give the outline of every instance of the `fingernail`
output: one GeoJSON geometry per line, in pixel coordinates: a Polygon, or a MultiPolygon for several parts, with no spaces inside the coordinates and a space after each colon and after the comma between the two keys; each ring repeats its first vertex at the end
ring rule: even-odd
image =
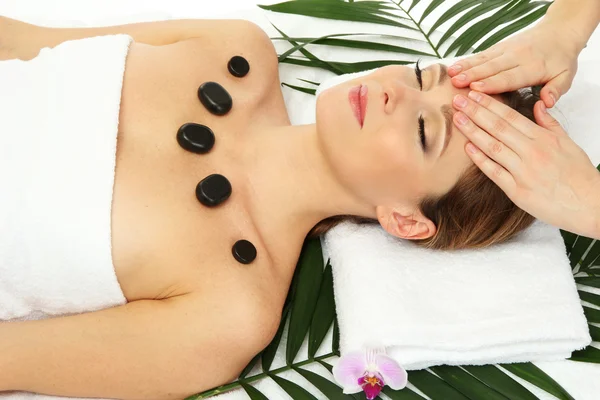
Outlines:
{"type": "Polygon", "coordinates": [[[465,76],[467,75],[460,73],[462,74],[457,75],[455,78],[460,81],[465,81],[467,77],[465,76]]]}
{"type": "Polygon", "coordinates": [[[546,106],[542,100],[541,105],[541,109],[543,113],[548,114],[546,106]]]}
{"type": "Polygon", "coordinates": [[[462,70],[462,66],[458,64],[454,64],[456,65],[450,66],[452,67],[448,68],[454,72],[460,72],[462,70]]]}
{"type": "Polygon", "coordinates": [[[467,143],[466,148],[467,146],[467,151],[471,153],[472,154],[476,154],[478,151],[476,147],[471,143],[467,143]]]}
{"type": "Polygon", "coordinates": [[[476,89],[482,89],[485,85],[485,83],[480,81],[476,82],[471,83],[471,86],[476,89]]]}
{"type": "Polygon", "coordinates": [[[552,100],[552,105],[553,107],[556,103],[556,99],[554,95],[555,94],[550,93],[550,97],[552,100]]]}
{"type": "Polygon", "coordinates": [[[456,117],[460,125],[465,125],[468,121],[467,117],[463,114],[462,113],[458,113],[457,112],[456,117]]]}
{"type": "Polygon", "coordinates": [[[467,104],[467,100],[461,95],[456,94],[454,98],[454,102],[458,107],[462,108],[466,106],[467,104]]]}
{"type": "Polygon", "coordinates": [[[467,96],[478,103],[482,100],[482,96],[478,93],[473,91],[470,91],[467,96]]]}

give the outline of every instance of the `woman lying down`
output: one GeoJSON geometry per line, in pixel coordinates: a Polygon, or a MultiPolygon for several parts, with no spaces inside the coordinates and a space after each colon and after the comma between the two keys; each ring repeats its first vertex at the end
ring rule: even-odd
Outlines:
{"type": "MultiPolygon", "coordinates": [[[[378,223],[390,234],[433,249],[477,248],[505,241],[531,224],[533,218],[514,205],[470,160],[463,150],[467,139],[452,125],[452,96],[468,90],[454,88],[440,63],[423,69],[393,65],[328,89],[317,99],[316,124],[291,126],[281,93],[276,52],[267,35],[253,23],[241,20],[177,20],[98,28],[70,29],[45,28],[2,17],[0,73],[3,87],[12,84],[14,89],[0,91],[4,123],[0,121],[0,180],[7,205],[0,210],[3,227],[0,237],[0,266],[27,273],[27,280],[52,281],[59,270],[81,271],[82,276],[114,270],[116,287],[123,299],[81,312],[75,306],[88,296],[61,299],[74,308],[48,318],[21,314],[9,304],[29,304],[34,311],[57,299],[40,295],[40,290],[17,290],[0,277],[0,298],[17,294],[17,301],[5,304],[0,329],[0,391],[28,391],[57,396],[133,399],[180,399],[235,379],[248,362],[270,342],[278,327],[282,309],[305,236],[322,234],[341,220],[378,223]],[[89,241],[87,237],[106,237],[106,244],[89,241]],[[101,87],[118,87],[117,91],[100,92],[101,87]],[[104,125],[113,127],[97,133],[94,127],[104,125]],[[98,67],[86,77],[89,64],[98,67]],[[122,75],[106,73],[124,68],[122,75]],[[112,107],[118,116],[102,111],[112,107]]],[[[499,96],[511,107],[531,118],[535,97],[514,92],[499,96]]],[[[106,282],[96,282],[98,291],[112,289],[106,282]]],[[[73,279],[69,287],[83,285],[73,279]]]]}

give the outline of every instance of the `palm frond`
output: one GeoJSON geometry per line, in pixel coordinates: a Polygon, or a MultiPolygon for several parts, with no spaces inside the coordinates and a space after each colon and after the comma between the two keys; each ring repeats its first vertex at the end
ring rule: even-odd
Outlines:
{"type": "Polygon", "coordinates": [[[383,11],[373,8],[364,7],[358,2],[354,3],[334,2],[327,0],[309,0],[295,1],[290,1],[273,5],[258,5],[263,9],[271,11],[329,19],[348,21],[373,23],[383,25],[387,25],[411,30],[415,30],[415,28],[404,23],[397,21],[391,18],[401,19],[405,19],[383,11]]]}
{"type": "Polygon", "coordinates": [[[575,400],[572,396],[553,379],[538,367],[531,363],[513,363],[511,364],[502,364],[501,367],[521,378],[533,384],[543,390],[553,395],[560,400],[575,400]]]}

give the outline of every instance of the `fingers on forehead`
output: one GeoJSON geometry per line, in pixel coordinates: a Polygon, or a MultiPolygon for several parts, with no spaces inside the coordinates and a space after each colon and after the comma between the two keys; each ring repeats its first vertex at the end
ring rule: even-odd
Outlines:
{"type": "MultiPolygon", "coordinates": [[[[526,117],[522,115],[516,110],[505,104],[502,95],[488,95],[480,92],[476,92],[481,98],[479,105],[490,111],[497,116],[503,119],[516,129],[527,135],[536,125],[526,117]]],[[[468,96],[472,99],[472,94],[468,96]]]]}

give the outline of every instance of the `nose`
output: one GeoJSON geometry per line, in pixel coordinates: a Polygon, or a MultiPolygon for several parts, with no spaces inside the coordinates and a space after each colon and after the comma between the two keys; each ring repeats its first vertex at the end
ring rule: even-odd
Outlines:
{"type": "Polygon", "coordinates": [[[411,100],[409,99],[413,97],[411,92],[412,88],[403,83],[399,80],[394,80],[383,87],[384,106],[384,110],[386,114],[392,114],[398,105],[411,100]]]}

